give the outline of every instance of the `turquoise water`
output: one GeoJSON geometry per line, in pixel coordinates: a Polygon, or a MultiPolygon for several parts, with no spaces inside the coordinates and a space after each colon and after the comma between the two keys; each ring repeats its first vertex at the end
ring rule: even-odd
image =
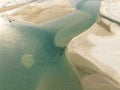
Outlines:
{"type": "Polygon", "coordinates": [[[3,29],[1,33],[2,37],[0,37],[0,85],[0,90],[80,90],[80,86],[79,82],[76,77],[66,58],[64,54],[64,49],[58,47],[54,45],[54,41],[53,40],[54,36],[46,31],[34,26],[26,24],[12,23],[13,25],[6,23],[8,21],[6,21],[2,23],[6,25],[5,29],[3,29]]]}
{"type": "Polygon", "coordinates": [[[70,0],[75,3],[76,7],[75,5],[76,10],[69,14],[61,18],[54,20],[46,22],[42,24],[41,23],[41,28],[45,29],[51,32],[55,33],[55,37],[54,40],[56,45],[60,47],[64,47],[67,46],[71,39],[76,36],[90,28],[96,21],[98,18],[99,20],[100,15],[99,11],[100,5],[100,1],[102,0],[96,1],[96,0],[91,1],[87,0],[83,1],[85,0],[70,0]]]}
{"type": "Polygon", "coordinates": [[[62,18],[58,19],[54,21],[47,22],[38,27],[34,25],[20,22],[15,22],[17,21],[10,22],[6,20],[1,20],[0,27],[4,27],[0,29],[0,90],[82,90],[82,86],[81,86],[77,77],[76,76],[75,72],[72,68],[67,59],[65,55],[65,50],[69,41],[75,36],[79,34],[89,28],[96,20],[98,16],[97,15],[93,16],[92,15],[92,14],[87,11],[86,12],[82,11],[79,9],[68,15],[62,18]]]}

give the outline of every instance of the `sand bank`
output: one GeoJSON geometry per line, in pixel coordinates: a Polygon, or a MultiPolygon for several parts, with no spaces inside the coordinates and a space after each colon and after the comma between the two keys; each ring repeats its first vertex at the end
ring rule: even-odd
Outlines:
{"type": "MultiPolygon", "coordinates": [[[[12,9],[16,6],[11,7],[12,10],[11,11],[9,10],[8,12],[8,8],[1,9],[1,12],[7,10],[7,12],[0,13],[3,15],[16,20],[21,20],[22,22],[22,20],[30,22],[37,24],[39,24],[46,21],[58,18],[58,17],[62,17],[62,16],[66,15],[74,10],[73,8],[68,1],[69,0],[58,0],[46,1],[47,0],[40,2],[36,1],[29,4],[23,5],[25,6],[21,5],[21,10],[19,6],[19,8],[12,9]]],[[[18,5],[17,6],[18,8],[18,5]]]]}
{"type": "Polygon", "coordinates": [[[103,1],[102,1],[100,10],[101,14],[111,19],[120,23],[120,13],[119,15],[120,11],[120,1],[118,0],[105,0],[103,1]]]}
{"type": "MultiPolygon", "coordinates": [[[[105,86],[102,87],[102,86],[99,88],[103,88],[105,89],[100,89],[101,90],[108,90],[106,89],[105,88],[108,88],[112,85],[114,87],[114,90],[118,90],[120,89],[120,88],[116,88],[119,87],[120,87],[120,64],[119,66],[120,60],[119,42],[120,34],[120,26],[114,23],[108,21],[104,19],[101,19],[102,22],[98,22],[95,24],[89,29],[83,33],[76,37],[70,42],[68,46],[67,53],[66,53],[70,60],[76,68],[80,74],[80,77],[82,74],[83,78],[81,78],[82,82],[84,82],[84,79],[90,75],[94,74],[98,75],[102,75],[102,78],[107,77],[110,81],[113,84],[108,84],[107,87],[105,86]],[[115,88],[114,85],[119,85],[115,88]],[[106,27],[102,24],[104,23],[106,26],[106,27]],[[110,28],[108,31],[107,28],[110,28]]],[[[87,90],[96,90],[96,89],[92,88],[94,89],[86,89],[87,90]]],[[[94,83],[95,85],[97,81],[95,81],[94,83]]],[[[88,81],[91,80],[89,77],[88,81]]],[[[103,81],[107,81],[109,80],[105,80],[103,81]]],[[[112,90],[113,90],[113,89],[109,89],[112,90]]],[[[92,78],[94,78],[93,76],[92,78]]],[[[87,86],[85,87],[87,88],[87,86]]]]}

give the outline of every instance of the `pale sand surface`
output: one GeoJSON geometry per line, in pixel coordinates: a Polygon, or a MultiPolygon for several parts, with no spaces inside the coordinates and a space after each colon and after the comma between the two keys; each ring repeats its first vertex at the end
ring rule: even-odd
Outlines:
{"type": "MultiPolygon", "coordinates": [[[[120,90],[120,49],[119,51],[120,45],[119,41],[120,39],[120,26],[115,23],[110,21],[103,18],[100,19],[102,20],[98,20],[98,22],[94,24],[91,28],[86,31],[78,36],[72,39],[73,40],[69,43],[68,48],[66,53],[70,61],[76,69],[81,77],[80,80],[82,82],[84,89],[85,90],[120,90]],[[102,83],[101,81],[102,78],[102,83]]],[[[102,3],[100,10],[102,15],[103,15],[111,19],[116,22],[120,22],[119,15],[120,4],[119,0],[104,0],[102,3]]]]}
{"type": "Polygon", "coordinates": [[[103,0],[101,4],[101,6],[100,11],[102,15],[106,16],[111,19],[119,22],[120,24],[120,0],[103,0]]]}
{"type": "MultiPolygon", "coordinates": [[[[120,57],[119,52],[120,54],[119,47],[120,32],[120,27],[116,24],[103,19],[101,20],[111,29],[107,30],[106,31],[106,27],[102,24],[99,22],[95,24],[88,30],[76,37],[70,42],[68,46],[67,55],[80,74],[80,75],[84,75],[83,76],[82,82],[84,82],[84,79],[91,80],[91,78],[86,79],[86,75],[91,75],[95,73],[97,73],[101,75],[103,75],[103,77],[107,77],[108,79],[112,80],[111,83],[113,84],[106,83],[108,84],[106,88],[102,89],[102,87],[98,88],[100,89],[95,89],[94,85],[90,86],[94,89],[90,89],[90,87],[88,84],[88,89],[85,90],[108,90],[108,88],[112,86],[110,85],[117,85],[116,88],[115,87],[114,88],[114,90],[120,90],[120,88],[117,88],[118,87],[120,87],[120,57]]],[[[95,81],[94,84],[100,83],[95,81]]],[[[83,85],[85,85],[90,82],[88,82],[86,80],[86,84],[83,85]]],[[[113,90],[113,89],[109,89],[109,90],[113,90]]],[[[87,86],[84,87],[87,88],[87,86]]],[[[96,77],[91,77],[94,78],[96,77]]]]}
{"type": "MultiPolygon", "coordinates": [[[[116,87],[116,81],[119,87],[120,81],[120,70],[119,72],[120,67],[119,62],[120,64],[119,46],[120,32],[118,31],[120,28],[119,26],[110,22],[106,20],[102,19],[103,23],[99,22],[95,24],[87,31],[76,37],[69,43],[67,51],[67,55],[72,63],[75,67],[80,75],[81,78],[80,78],[84,88],[84,90],[120,90],[120,88],[119,88],[116,87]],[[109,78],[105,79],[104,78],[108,77],[109,78]],[[108,80],[107,79],[110,79],[110,81],[108,80]]],[[[0,12],[7,11],[9,10],[9,14],[8,12],[1,13],[9,18],[12,18],[18,20],[22,20],[30,22],[37,24],[60,17],[66,15],[74,10],[67,2],[68,1],[62,2],[63,0],[61,2],[61,4],[59,1],[59,5],[60,6],[54,4],[58,3],[58,2],[51,3],[53,4],[48,5],[49,3],[48,2],[44,2],[40,4],[36,4],[34,1],[34,3],[25,5],[25,7],[24,7],[20,5],[12,6],[8,8],[0,9],[0,12]],[[22,7],[20,8],[17,7],[22,7]],[[16,9],[13,8],[18,8],[16,9]],[[10,10],[13,9],[12,11],[10,10]]],[[[115,20],[117,19],[105,13],[104,12],[104,11],[101,12],[106,16],[115,20]]],[[[118,7],[117,10],[119,9],[118,7]]],[[[54,0],[56,1],[58,0],[54,0]]]]}
{"type": "Polygon", "coordinates": [[[0,0],[0,13],[3,12],[7,11],[18,8],[27,4],[31,3],[33,1],[29,0],[31,1],[27,0],[26,2],[23,0],[0,0]]]}
{"type": "Polygon", "coordinates": [[[109,81],[104,77],[98,74],[91,74],[93,75],[89,75],[82,79],[82,84],[84,89],[82,90],[120,90],[120,88],[118,88],[115,86],[109,81]]]}
{"type": "Polygon", "coordinates": [[[50,2],[46,1],[40,2],[35,2],[28,4],[24,5],[19,5],[13,6],[9,8],[10,7],[6,8],[8,7],[1,9],[0,8],[1,13],[2,11],[6,11],[8,12],[4,12],[0,14],[6,16],[9,18],[22,21],[22,20],[25,21],[31,22],[37,24],[39,24],[46,21],[58,18],[68,14],[69,13],[70,13],[74,10],[72,6],[69,4],[68,0],[63,0],[59,1],[61,0],[56,1],[58,0],[54,0],[50,2]],[[14,7],[19,7],[21,6],[21,8],[17,8],[17,9],[14,7]],[[14,8],[16,9],[13,9],[14,8]]]}
{"type": "Polygon", "coordinates": [[[0,0],[0,8],[2,8],[12,6],[20,4],[27,3],[34,1],[35,0],[0,0]]]}
{"type": "Polygon", "coordinates": [[[18,4],[20,5],[9,6],[4,8],[0,8],[0,13],[3,12],[8,11],[14,9],[15,9],[22,6],[24,4],[18,4]]]}

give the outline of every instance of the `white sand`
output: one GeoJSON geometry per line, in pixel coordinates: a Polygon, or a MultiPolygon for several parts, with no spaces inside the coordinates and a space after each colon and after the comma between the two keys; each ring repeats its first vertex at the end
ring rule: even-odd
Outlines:
{"type": "MultiPolygon", "coordinates": [[[[79,73],[83,75],[83,81],[85,77],[86,79],[86,75],[96,74],[101,75],[104,77],[102,78],[106,77],[110,80],[111,80],[110,82],[114,84],[108,84],[108,87],[112,85],[114,86],[115,84],[113,83],[116,83],[117,87],[120,87],[120,48],[120,42],[119,44],[120,36],[120,26],[114,23],[104,20],[103,20],[109,28],[110,26],[110,32],[108,32],[109,30],[105,30],[107,29],[102,25],[104,24],[95,24],[87,31],[76,37],[69,43],[68,48],[66,53],[69,58],[69,59],[73,64],[75,66],[79,73]]],[[[98,89],[86,89],[89,90],[100,90],[98,89]]],[[[107,89],[99,89],[102,90],[109,90],[107,89]]],[[[117,88],[113,90],[120,90],[117,88]]],[[[95,85],[98,82],[94,82],[95,85]]]]}
{"type": "Polygon", "coordinates": [[[102,15],[106,16],[116,21],[120,22],[120,0],[106,0],[102,1],[100,10],[102,15]]]}
{"type": "Polygon", "coordinates": [[[12,6],[25,3],[27,2],[34,1],[32,0],[0,0],[0,8],[9,7],[7,6],[12,6]]]}
{"type": "Polygon", "coordinates": [[[2,16],[6,16],[10,18],[12,18],[16,20],[21,20],[31,22],[37,24],[41,24],[39,23],[44,22],[48,20],[57,19],[55,18],[61,17],[65,15],[66,15],[74,10],[73,8],[68,1],[68,0],[47,0],[40,2],[41,1],[36,1],[29,4],[24,5],[18,8],[14,8],[16,9],[10,10],[2,13],[1,12],[2,16]]]}
{"type": "MultiPolygon", "coordinates": [[[[85,90],[120,90],[120,42],[120,25],[118,25],[105,19],[101,18],[100,23],[99,21],[95,24],[89,29],[83,33],[76,37],[72,39],[72,40],[69,44],[66,52],[67,56],[71,62],[78,72],[80,76],[81,77],[80,80],[82,82],[84,89],[85,90]],[[99,79],[104,79],[102,82],[100,81],[102,80],[99,79]],[[95,77],[96,75],[97,77],[97,78],[95,77]],[[103,78],[108,78],[106,79],[103,78]],[[100,77],[99,76],[100,74],[100,77]]],[[[119,10],[120,8],[120,1],[118,0],[106,0],[102,2],[102,5],[100,9],[101,10],[101,14],[115,21],[120,22],[119,10]]]]}
{"type": "MultiPolygon", "coordinates": [[[[119,51],[120,45],[120,26],[111,22],[105,20],[101,20],[105,22],[99,23],[94,24],[89,30],[74,38],[69,44],[66,53],[70,61],[74,66],[80,75],[81,78],[80,78],[85,90],[120,90],[120,88],[118,89],[115,84],[117,84],[119,88],[120,86],[120,49],[119,51]],[[99,80],[99,76],[100,74],[100,79],[106,78],[109,80],[99,80]],[[99,86],[94,87],[95,84],[99,86]],[[97,80],[94,78],[98,77],[98,79],[97,80]],[[105,84],[103,85],[101,87],[101,84],[105,84]],[[102,24],[104,23],[105,25],[102,24]],[[109,28],[110,26],[110,30],[109,28]]],[[[30,4],[24,5],[26,6],[21,6],[20,8],[16,8],[12,10],[0,14],[5,15],[8,17],[13,18],[19,20],[23,20],[34,23],[38,24],[45,21],[54,19],[60,17],[61,17],[73,11],[74,10],[67,0],[52,0],[51,2],[46,0],[47,1],[41,2],[43,3],[34,2],[30,4]]],[[[120,8],[118,7],[119,3],[114,3],[116,2],[112,3],[111,3],[108,5],[101,7],[101,13],[106,16],[114,20],[120,21],[118,20],[120,20],[119,14],[120,8]],[[116,6],[112,7],[114,6],[110,6],[114,4],[116,6]],[[112,14],[110,13],[108,12],[112,12],[112,14]],[[105,9],[108,8],[110,9],[105,9]]],[[[108,3],[104,2],[101,4],[104,5],[108,3]]]]}

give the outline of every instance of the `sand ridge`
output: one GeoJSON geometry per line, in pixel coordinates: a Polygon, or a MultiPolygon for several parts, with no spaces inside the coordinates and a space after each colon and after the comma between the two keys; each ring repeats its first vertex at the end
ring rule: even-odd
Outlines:
{"type": "Polygon", "coordinates": [[[1,13],[2,12],[4,13],[2,13],[0,14],[8,17],[11,18],[12,18],[16,20],[26,21],[31,22],[37,24],[39,24],[46,21],[58,18],[59,17],[61,17],[68,14],[69,13],[71,13],[74,9],[70,4],[68,1],[69,0],[54,0],[50,1],[44,0],[46,1],[40,2],[36,1],[31,3],[29,3],[22,5],[18,4],[20,5],[11,6],[13,7],[8,7],[1,9],[1,13]],[[4,12],[2,11],[7,11],[8,12],[4,12]],[[13,10],[10,10],[11,9],[13,10]]]}

